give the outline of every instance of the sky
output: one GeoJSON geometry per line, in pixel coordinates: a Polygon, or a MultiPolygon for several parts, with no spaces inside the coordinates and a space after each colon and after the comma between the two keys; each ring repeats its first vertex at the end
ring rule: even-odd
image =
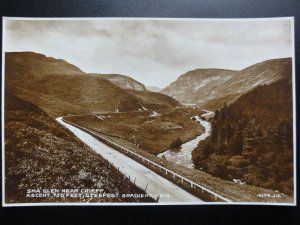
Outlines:
{"type": "Polygon", "coordinates": [[[188,71],[199,68],[215,68],[239,70],[259,62],[270,59],[292,57],[291,21],[287,18],[274,20],[266,19],[255,20],[231,19],[224,20],[192,19],[104,19],[44,20],[12,19],[6,18],[5,22],[4,43],[5,52],[20,51],[31,51],[44,54],[51,57],[63,59],[75,65],[87,73],[98,73],[107,74],[116,73],[129,76],[148,86],[153,86],[164,88],[180,76],[188,71]]]}

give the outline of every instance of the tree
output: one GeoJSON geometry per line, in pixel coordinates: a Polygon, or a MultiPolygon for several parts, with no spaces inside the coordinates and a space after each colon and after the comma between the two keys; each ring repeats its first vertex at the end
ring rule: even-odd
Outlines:
{"type": "Polygon", "coordinates": [[[226,179],[227,178],[226,171],[226,166],[222,164],[217,164],[215,174],[219,177],[223,179],[226,179]]]}
{"type": "Polygon", "coordinates": [[[243,132],[239,130],[236,130],[236,133],[235,133],[232,145],[231,144],[232,149],[231,151],[235,154],[236,154],[240,155],[242,153],[243,149],[243,144],[244,146],[243,139],[244,139],[243,136],[243,132]]]}
{"type": "Polygon", "coordinates": [[[219,135],[219,129],[216,122],[214,120],[211,125],[212,126],[212,130],[211,137],[212,143],[217,143],[219,138],[218,139],[219,135]]]}
{"type": "Polygon", "coordinates": [[[216,110],[215,113],[214,120],[218,120],[220,115],[219,110],[216,110]]]}
{"type": "Polygon", "coordinates": [[[204,157],[206,158],[215,151],[214,150],[214,149],[211,143],[209,141],[208,144],[207,142],[203,148],[203,152],[202,152],[204,157]]]}

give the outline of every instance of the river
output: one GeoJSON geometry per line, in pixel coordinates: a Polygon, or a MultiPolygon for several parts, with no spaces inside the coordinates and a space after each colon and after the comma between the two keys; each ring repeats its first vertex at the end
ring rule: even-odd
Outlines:
{"type": "MultiPolygon", "coordinates": [[[[197,147],[199,142],[205,140],[211,133],[211,123],[205,120],[203,120],[198,116],[194,116],[194,117],[199,124],[205,128],[204,133],[203,133],[192,140],[182,144],[179,151],[168,150],[162,153],[158,154],[158,157],[163,158],[164,158],[169,161],[190,168],[194,168],[194,165],[192,159],[192,151],[197,147]]],[[[205,110],[202,110],[206,112],[200,116],[207,118],[208,118],[214,115],[214,112],[205,110]]]]}

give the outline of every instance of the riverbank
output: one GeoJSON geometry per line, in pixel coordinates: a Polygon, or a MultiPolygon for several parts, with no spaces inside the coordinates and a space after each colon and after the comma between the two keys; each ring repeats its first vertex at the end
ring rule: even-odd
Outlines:
{"type": "Polygon", "coordinates": [[[157,155],[159,158],[163,158],[175,164],[178,164],[186,167],[192,169],[194,168],[194,164],[192,160],[192,151],[198,146],[199,142],[203,141],[204,140],[210,135],[211,131],[211,123],[201,118],[210,116],[214,114],[213,112],[205,110],[203,110],[203,111],[207,112],[201,115],[201,117],[197,116],[195,116],[190,118],[198,123],[203,127],[204,127],[204,133],[201,134],[195,138],[181,145],[180,150],[178,151],[168,150],[164,152],[157,155]]]}

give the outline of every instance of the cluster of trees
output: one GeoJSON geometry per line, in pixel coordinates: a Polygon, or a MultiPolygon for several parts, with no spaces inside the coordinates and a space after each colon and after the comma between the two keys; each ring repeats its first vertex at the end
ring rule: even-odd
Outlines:
{"type": "Polygon", "coordinates": [[[254,185],[281,191],[292,196],[293,188],[293,131],[292,108],[292,91],[291,82],[286,79],[267,85],[260,86],[240,97],[237,101],[230,105],[224,105],[221,109],[216,111],[212,123],[212,134],[208,139],[200,143],[193,153],[193,160],[196,167],[221,178],[226,179],[241,179],[247,183],[254,185]]]}

